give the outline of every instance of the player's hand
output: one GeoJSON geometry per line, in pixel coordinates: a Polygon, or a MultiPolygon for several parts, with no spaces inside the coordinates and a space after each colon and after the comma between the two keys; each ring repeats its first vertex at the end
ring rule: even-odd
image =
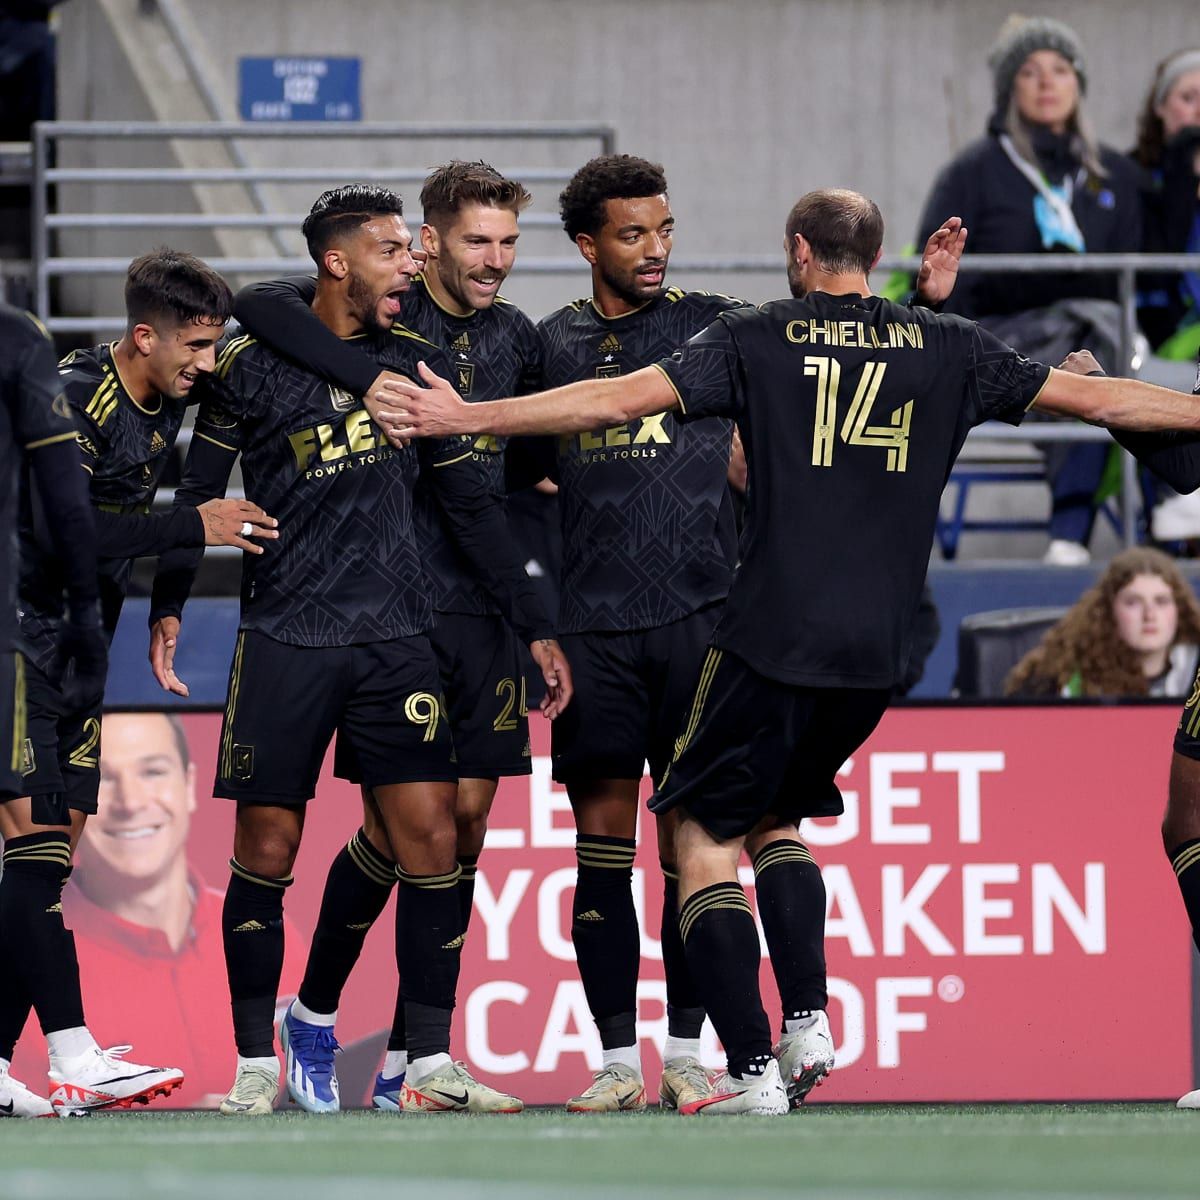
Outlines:
{"type": "Polygon", "coordinates": [[[164,690],[183,697],[188,697],[190,693],[186,684],[181,681],[175,673],[173,665],[180,628],[180,619],[173,617],[164,617],[152,624],[151,633],[149,659],[154,677],[164,690]]]}
{"type": "Polygon", "coordinates": [[[96,707],[102,703],[107,675],[108,652],[106,639],[99,624],[81,624],[68,620],[62,624],[57,647],[57,658],[54,674],[59,679],[64,703],[68,711],[77,712],[96,707]]]}
{"type": "Polygon", "coordinates": [[[411,439],[393,436],[393,431],[397,423],[403,420],[403,413],[397,410],[403,408],[403,395],[391,389],[392,384],[412,384],[409,378],[396,372],[384,370],[376,377],[364,399],[364,405],[375,424],[387,435],[389,442],[397,448],[403,448],[409,445],[411,439]]]}
{"type": "Polygon", "coordinates": [[[558,642],[553,639],[542,639],[531,643],[530,648],[533,659],[542,673],[546,688],[546,694],[540,705],[540,712],[552,721],[566,709],[573,695],[573,685],[569,663],[558,642]]]}
{"type": "Polygon", "coordinates": [[[407,380],[389,381],[383,392],[389,397],[388,410],[380,413],[380,422],[388,432],[389,440],[419,437],[448,437],[477,432],[477,421],[471,416],[471,406],[466,403],[449,381],[439,376],[422,361],[418,365],[418,372],[424,387],[407,380]]]}
{"type": "Polygon", "coordinates": [[[267,515],[257,504],[247,500],[225,499],[212,499],[198,507],[205,531],[205,544],[209,546],[224,545],[235,546],[255,554],[263,554],[263,548],[248,538],[273,539],[278,538],[277,520],[267,515]]]}
{"type": "Polygon", "coordinates": [[[955,285],[959,265],[967,239],[967,231],[959,217],[951,217],[937,230],[929,238],[922,254],[922,263],[917,279],[916,292],[922,302],[929,305],[942,304],[951,294],[955,285]]]}
{"type": "Polygon", "coordinates": [[[1070,353],[1059,365],[1058,369],[1081,375],[1105,375],[1104,371],[1091,352],[1085,349],[1081,349],[1070,353]]]}

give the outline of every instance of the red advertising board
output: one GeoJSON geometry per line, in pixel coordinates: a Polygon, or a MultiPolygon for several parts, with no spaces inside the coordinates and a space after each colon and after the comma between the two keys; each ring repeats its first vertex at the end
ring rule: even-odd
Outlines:
{"type": "MultiPolygon", "coordinates": [[[[864,1101],[1171,1098],[1192,1087],[1191,951],[1187,924],[1158,836],[1176,713],[1172,707],[1085,708],[895,709],[841,774],[846,813],[803,830],[827,880],[830,1007],[839,1067],[813,1100],[864,1101]]],[[[581,1089],[601,1052],[575,969],[570,938],[574,837],[566,795],[549,777],[547,729],[534,717],[534,776],[502,783],[479,872],[472,923],[465,946],[453,1051],[479,1075],[533,1103],[555,1103],[581,1089]]],[[[189,924],[169,937],[151,928],[171,906],[163,874],[131,871],[124,920],[109,916],[86,897],[115,856],[84,844],[66,906],[79,943],[89,1021],[102,1041],[133,1042],[139,1060],[186,1065],[193,1079],[178,1096],[181,1105],[207,1103],[231,1081],[234,1059],[220,948],[219,899],[204,888],[223,888],[231,846],[232,805],[210,798],[220,716],[183,717],[195,770],[196,809],[185,819],[189,924]]],[[[395,992],[391,909],[371,933],[337,1022],[344,1102],[362,1102],[382,1053],[395,992]]],[[[295,988],[330,859],[361,821],[358,791],[328,775],[328,763],[287,898],[289,945],[284,990],[295,988]]],[[[634,882],[642,935],[639,1029],[649,1085],[656,1082],[666,1022],[658,923],[661,892],[655,845],[644,813],[634,882]]],[[[160,813],[154,822],[123,815],[122,862],[149,852],[174,822],[160,813]]],[[[31,1021],[13,1072],[38,1083],[45,1049],[31,1021]]],[[[765,955],[762,988],[774,1024],[779,1006],[765,955]]],[[[720,1049],[706,1028],[706,1057],[719,1065],[720,1049]]],[[[753,875],[746,866],[742,878],[753,900],[753,875]]]]}

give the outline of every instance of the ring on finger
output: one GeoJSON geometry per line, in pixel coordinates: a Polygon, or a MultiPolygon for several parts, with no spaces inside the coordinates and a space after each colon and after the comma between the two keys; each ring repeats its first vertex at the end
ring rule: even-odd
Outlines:
{"type": "Polygon", "coordinates": [[[249,537],[253,531],[253,527],[250,521],[244,521],[242,524],[239,533],[242,538],[249,537]]]}

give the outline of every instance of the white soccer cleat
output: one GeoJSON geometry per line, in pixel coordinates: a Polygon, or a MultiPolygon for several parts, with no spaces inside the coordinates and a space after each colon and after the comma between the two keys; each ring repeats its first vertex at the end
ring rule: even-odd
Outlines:
{"type": "Polygon", "coordinates": [[[708,1072],[696,1058],[688,1056],[665,1060],[659,1086],[659,1104],[662,1109],[679,1109],[688,1104],[704,1098],[711,1094],[712,1079],[708,1072]]]}
{"type": "Polygon", "coordinates": [[[791,1106],[780,1075],[778,1063],[773,1059],[767,1064],[761,1076],[751,1076],[744,1079],[725,1073],[718,1076],[709,1095],[679,1107],[680,1115],[722,1116],[727,1115],[755,1115],[772,1116],[787,1115],[791,1106]]]}
{"type": "Polygon", "coordinates": [[[524,1107],[522,1100],[492,1088],[474,1079],[461,1062],[454,1062],[414,1083],[407,1079],[400,1087],[399,1108],[401,1112],[419,1112],[428,1113],[459,1112],[497,1114],[520,1113],[524,1107]]]}
{"type": "Polygon", "coordinates": [[[107,1049],[95,1047],[81,1055],[51,1068],[48,1076],[56,1085],[49,1098],[59,1116],[105,1108],[129,1108],[135,1103],[146,1104],[156,1097],[165,1097],[183,1084],[183,1071],[176,1068],[159,1068],[127,1062],[123,1057],[132,1047],[120,1046],[107,1049]]]}
{"type": "Polygon", "coordinates": [[[823,1082],[834,1068],[834,1046],[827,1016],[824,1011],[816,1011],[814,1023],[797,1032],[783,1035],[773,1052],[779,1061],[780,1069],[789,1098],[797,1108],[813,1088],[823,1082]]]}
{"type": "Polygon", "coordinates": [[[1194,1090],[1188,1092],[1179,1099],[1176,1106],[1179,1109],[1200,1109],[1200,1090],[1194,1090]]]}
{"type": "Polygon", "coordinates": [[[239,1065],[233,1086],[219,1106],[220,1114],[230,1116],[263,1116],[272,1114],[279,1093],[280,1073],[278,1062],[273,1069],[258,1065],[246,1064],[239,1065]]]}
{"type": "Polygon", "coordinates": [[[25,1085],[9,1075],[7,1067],[1,1067],[0,1072],[0,1118],[46,1118],[58,1116],[55,1109],[48,1099],[42,1097],[33,1092],[25,1085]]]}
{"type": "Polygon", "coordinates": [[[567,1112],[590,1113],[645,1110],[647,1104],[645,1088],[641,1073],[626,1065],[617,1063],[603,1067],[594,1074],[592,1083],[583,1093],[568,1100],[565,1107],[567,1112]]]}

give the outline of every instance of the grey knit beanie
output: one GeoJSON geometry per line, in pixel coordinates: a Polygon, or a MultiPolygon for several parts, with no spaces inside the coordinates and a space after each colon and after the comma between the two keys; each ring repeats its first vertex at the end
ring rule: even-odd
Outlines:
{"type": "Polygon", "coordinates": [[[1081,44],[1075,32],[1064,23],[1047,17],[1027,17],[1012,13],[1003,25],[989,53],[987,61],[993,73],[996,110],[1003,112],[1008,106],[1016,74],[1027,58],[1038,50],[1055,50],[1070,62],[1077,75],[1081,94],[1086,91],[1087,79],[1081,44]]]}

